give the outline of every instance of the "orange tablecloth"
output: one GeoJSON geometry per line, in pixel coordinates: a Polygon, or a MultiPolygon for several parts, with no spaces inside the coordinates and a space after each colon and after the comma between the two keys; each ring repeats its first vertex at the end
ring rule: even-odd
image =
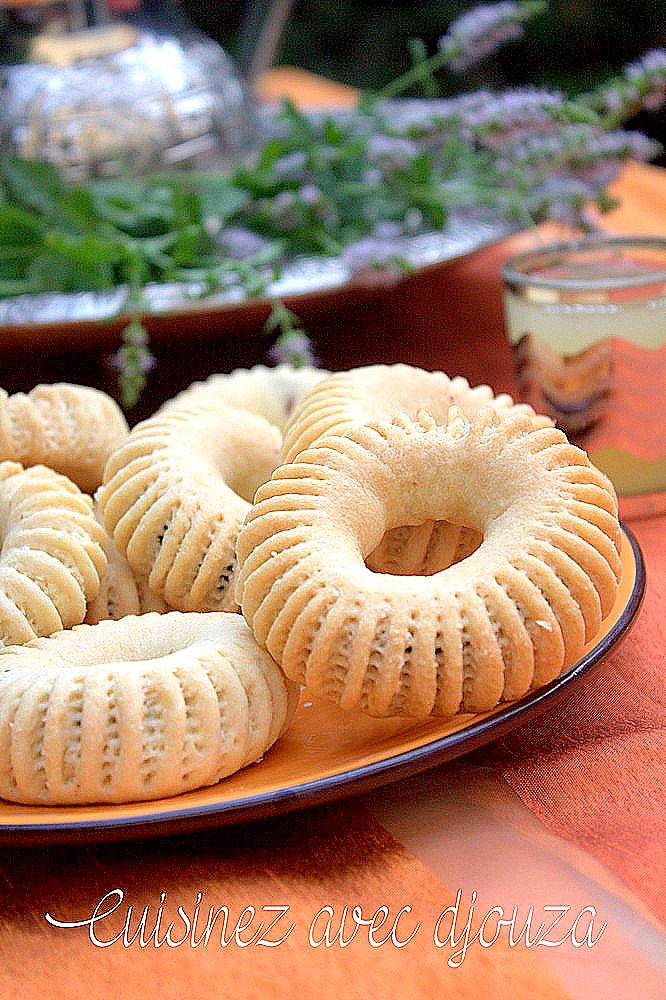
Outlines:
{"type": "MultiPolygon", "coordinates": [[[[468,758],[352,800],[248,826],[177,839],[86,848],[6,849],[0,859],[0,997],[63,1000],[89,994],[97,998],[241,998],[372,997],[483,1000],[659,998],[664,996],[660,919],[666,915],[663,794],[666,583],[666,520],[651,519],[632,524],[648,561],[648,592],[639,624],[586,685],[541,719],[468,758]],[[123,912],[133,906],[135,930],[144,906],[151,905],[153,922],[163,893],[167,921],[177,919],[179,905],[191,916],[201,892],[204,906],[228,906],[232,927],[245,907],[256,907],[255,931],[264,905],[288,908],[269,938],[279,946],[241,945],[253,932],[242,933],[226,947],[156,944],[94,945],[86,927],[63,929],[47,924],[46,911],[68,921],[83,920],[107,892],[124,890],[123,912]],[[366,923],[348,945],[334,936],[347,906],[344,934],[351,935],[354,905],[366,920],[387,910],[384,926],[371,934],[366,923]],[[556,947],[533,943],[539,923],[560,918],[546,940],[566,939],[556,947]],[[332,942],[323,941],[324,924],[332,912],[332,942]],[[532,919],[532,943],[519,932],[532,919]],[[484,939],[474,936],[486,914],[484,939]],[[493,943],[499,916],[507,921],[493,943]]],[[[349,305],[342,299],[328,312],[313,305],[309,320],[314,333],[344,331],[338,350],[345,360],[391,360],[399,350],[380,336],[390,328],[404,359],[459,369],[476,381],[489,380],[497,389],[512,388],[513,378],[502,331],[499,263],[534,237],[522,235],[349,305]]],[[[614,231],[666,232],[666,175],[661,171],[632,165],[616,185],[624,205],[604,221],[614,231]]],[[[262,95],[348,99],[349,93],[294,72],[275,71],[263,81],[262,95]]]]}

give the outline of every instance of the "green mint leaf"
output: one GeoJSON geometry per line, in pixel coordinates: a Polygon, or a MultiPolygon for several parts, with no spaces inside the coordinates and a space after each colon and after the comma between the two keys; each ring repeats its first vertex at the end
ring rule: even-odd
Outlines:
{"type": "Polygon", "coordinates": [[[0,245],[42,246],[43,231],[38,218],[28,210],[11,204],[2,204],[0,208],[0,245]]]}
{"type": "Polygon", "coordinates": [[[10,156],[0,160],[0,175],[9,191],[21,205],[43,213],[50,214],[57,210],[58,202],[64,190],[64,184],[57,169],[49,164],[10,156]]]}

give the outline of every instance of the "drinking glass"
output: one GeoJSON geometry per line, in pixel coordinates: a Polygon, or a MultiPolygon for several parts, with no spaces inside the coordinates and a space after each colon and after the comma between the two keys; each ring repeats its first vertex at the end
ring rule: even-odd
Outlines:
{"type": "Polygon", "coordinates": [[[552,417],[571,440],[585,449],[593,462],[612,479],[620,499],[620,511],[624,517],[648,516],[666,511],[666,237],[594,237],[545,245],[509,260],[503,270],[507,332],[514,356],[522,400],[552,417]]]}

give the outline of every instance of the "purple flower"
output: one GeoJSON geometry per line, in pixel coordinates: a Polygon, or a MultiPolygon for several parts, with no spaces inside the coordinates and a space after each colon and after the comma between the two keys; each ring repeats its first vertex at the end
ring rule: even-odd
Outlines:
{"type": "Polygon", "coordinates": [[[661,148],[659,143],[640,132],[634,131],[609,133],[607,137],[610,150],[617,149],[617,155],[647,162],[659,155],[661,148]]]}
{"type": "Polygon", "coordinates": [[[423,214],[418,208],[412,207],[407,212],[403,221],[404,229],[406,233],[413,235],[421,231],[423,224],[423,214]]]}
{"type": "Polygon", "coordinates": [[[646,53],[638,60],[626,67],[624,73],[625,79],[631,82],[638,91],[640,96],[640,106],[647,110],[654,111],[659,109],[666,98],[666,49],[655,49],[646,53]]]}
{"type": "Polygon", "coordinates": [[[591,187],[578,178],[555,174],[545,179],[532,193],[528,201],[528,206],[552,219],[563,222],[573,222],[584,206],[596,193],[591,187]]]}
{"type": "Polygon", "coordinates": [[[439,41],[440,50],[450,52],[449,68],[455,72],[461,72],[495,52],[503,43],[520,38],[523,33],[522,23],[526,16],[526,5],[508,0],[494,4],[482,4],[456,18],[451,24],[448,31],[439,41]]]}
{"type": "Polygon", "coordinates": [[[384,220],[376,223],[373,230],[373,236],[381,240],[398,242],[403,234],[403,227],[400,222],[393,220],[384,220]]]}
{"type": "Polygon", "coordinates": [[[298,330],[280,336],[276,342],[267,352],[269,359],[279,365],[286,364],[296,368],[307,366],[316,366],[316,360],[310,339],[305,332],[298,330]]]}
{"type": "Polygon", "coordinates": [[[368,167],[363,174],[363,180],[366,185],[379,185],[382,181],[382,173],[380,169],[376,167],[368,167]]]}
{"type": "Polygon", "coordinates": [[[497,94],[487,94],[486,99],[466,111],[462,120],[463,128],[488,147],[497,148],[509,138],[513,140],[536,130],[551,130],[554,126],[554,115],[563,107],[564,101],[560,93],[528,88],[524,88],[497,94]]]}
{"type": "Polygon", "coordinates": [[[659,144],[640,133],[619,131],[605,132],[588,125],[577,124],[562,127],[558,130],[549,134],[536,134],[516,143],[508,143],[503,147],[501,156],[496,161],[496,168],[503,173],[510,173],[518,168],[525,179],[549,171],[566,168],[579,171],[606,159],[629,159],[649,160],[659,153],[659,144]]]}
{"type": "Polygon", "coordinates": [[[386,114],[393,134],[408,135],[418,140],[434,136],[449,137],[469,111],[473,112],[492,96],[489,91],[483,90],[471,93],[459,95],[453,98],[441,99],[414,99],[402,104],[396,103],[386,108],[386,114]]]}
{"type": "Polygon", "coordinates": [[[417,144],[406,138],[375,134],[368,139],[367,149],[368,157],[372,162],[377,164],[385,170],[404,170],[415,158],[419,152],[417,144]]]}
{"type": "Polygon", "coordinates": [[[288,190],[283,190],[271,198],[261,199],[258,204],[266,213],[277,230],[283,232],[288,232],[297,228],[301,222],[302,210],[295,192],[288,190]]]}
{"type": "Polygon", "coordinates": [[[301,187],[298,192],[298,196],[300,200],[304,205],[315,206],[321,202],[324,196],[321,190],[315,184],[306,184],[301,187]]]}
{"type": "Polygon", "coordinates": [[[271,241],[248,229],[238,226],[227,226],[219,235],[219,240],[223,250],[230,256],[239,261],[250,259],[270,245],[271,241]]]}
{"type": "Polygon", "coordinates": [[[304,208],[307,214],[319,220],[325,221],[330,225],[336,225],[338,221],[338,216],[336,207],[334,203],[319,187],[312,183],[304,184],[296,193],[297,199],[304,208]]]}
{"type": "Polygon", "coordinates": [[[111,356],[111,365],[118,371],[123,372],[128,366],[128,362],[136,365],[141,373],[145,374],[153,370],[156,364],[156,358],[145,349],[137,348],[129,348],[132,355],[131,360],[128,356],[128,349],[126,344],[111,356]]]}
{"type": "Polygon", "coordinates": [[[666,49],[655,49],[646,53],[639,59],[625,67],[622,77],[618,77],[585,97],[588,103],[599,113],[610,117],[611,123],[616,125],[642,110],[658,111],[666,99],[666,49]]]}
{"type": "Polygon", "coordinates": [[[288,179],[299,180],[305,177],[307,160],[306,155],[303,151],[295,151],[279,158],[273,165],[273,171],[279,178],[288,179]]]}

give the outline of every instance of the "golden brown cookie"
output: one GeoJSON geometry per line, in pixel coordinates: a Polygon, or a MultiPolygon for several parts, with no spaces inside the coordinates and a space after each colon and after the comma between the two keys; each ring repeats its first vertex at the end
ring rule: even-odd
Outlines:
{"type": "Polygon", "coordinates": [[[461,377],[451,378],[442,371],[430,371],[404,364],[367,366],[333,374],[310,389],[293,411],[285,428],[282,455],[283,463],[292,462],[298,453],[313,446],[320,438],[334,434],[338,435],[354,424],[364,424],[371,421],[391,420],[396,413],[405,414],[413,419],[422,407],[426,408],[437,424],[447,424],[450,405],[458,404],[466,416],[472,417],[483,406],[489,406],[499,412],[517,408],[519,412],[533,413],[532,408],[523,404],[514,404],[512,397],[504,393],[496,396],[488,385],[470,386],[467,380],[461,377]]]}
{"type": "Polygon", "coordinates": [[[328,375],[326,371],[307,366],[296,369],[287,365],[281,365],[274,368],[258,365],[250,369],[237,369],[228,374],[213,374],[204,382],[194,383],[162,408],[200,402],[217,403],[248,411],[262,417],[282,431],[293,410],[307,392],[328,375]]]}
{"type": "Polygon", "coordinates": [[[12,460],[27,466],[42,464],[68,477],[85,492],[92,493],[101,482],[105,462],[111,453],[129,433],[127,423],[117,404],[106,394],[93,388],[63,383],[51,385],[39,385],[27,394],[19,393],[10,396],[0,389],[0,460],[12,460]]]}
{"type": "MultiPolygon", "coordinates": [[[[414,418],[421,407],[425,406],[438,424],[446,424],[450,405],[457,404],[468,417],[476,414],[481,406],[489,406],[501,414],[517,407],[518,412],[534,413],[530,406],[515,403],[509,394],[495,395],[488,385],[471,386],[463,377],[451,378],[442,371],[432,372],[404,364],[368,366],[334,374],[311,389],[294,410],[286,427],[281,459],[284,463],[294,461],[299,452],[315,445],[319,439],[331,434],[339,434],[356,425],[375,420],[391,420],[397,412],[414,418]]],[[[464,558],[478,547],[482,538],[470,528],[430,520],[418,525],[406,525],[387,533],[367,559],[368,566],[377,572],[405,575],[430,575],[464,558]]]]}
{"type": "Polygon", "coordinates": [[[96,624],[101,621],[112,619],[117,620],[128,615],[140,615],[151,611],[163,614],[172,609],[162,600],[151,592],[145,580],[137,579],[126,560],[121,556],[109,535],[102,526],[104,537],[104,548],[107,559],[107,568],[102,578],[97,596],[89,602],[85,620],[86,624],[96,624]]]}
{"type": "Polygon", "coordinates": [[[0,651],[0,796],[11,801],[50,804],[141,801],[179,794],[215,782],[261,758],[287,726],[297,705],[298,688],[286,680],[273,660],[257,646],[241,616],[230,614],[150,614],[87,625],[0,651]]]}
{"type": "Polygon", "coordinates": [[[96,495],[103,521],[121,555],[126,558],[136,578],[147,581],[150,591],[171,607],[183,611],[217,611],[235,608],[232,583],[236,567],[235,550],[236,535],[258,486],[269,477],[278,460],[281,437],[279,430],[257,415],[217,404],[202,402],[169,407],[135,427],[107,463],[104,483],[96,495]]]}
{"type": "Polygon", "coordinates": [[[96,596],[106,565],[103,530],[94,518],[91,499],[65,477],[43,466],[37,465],[25,470],[15,462],[0,462],[0,644],[22,643],[83,622],[86,612],[86,603],[96,596]]]}
{"type": "Polygon", "coordinates": [[[441,716],[490,710],[501,700],[513,700],[551,680],[576,660],[613,605],[620,570],[617,504],[612,485],[560,431],[517,409],[502,416],[489,407],[470,418],[454,405],[444,426],[422,408],[415,421],[406,416],[364,425],[325,438],[279,469],[261,489],[237,541],[239,568],[237,598],[256,637],[291,678],[345,708],[360,707],[372,715],[441,716]],[[463,561],[431,576],[398,576],[372,572],[364,562],[387,531],[431,520],[465,525],[483,536],[481,546],[463,561]]]}

